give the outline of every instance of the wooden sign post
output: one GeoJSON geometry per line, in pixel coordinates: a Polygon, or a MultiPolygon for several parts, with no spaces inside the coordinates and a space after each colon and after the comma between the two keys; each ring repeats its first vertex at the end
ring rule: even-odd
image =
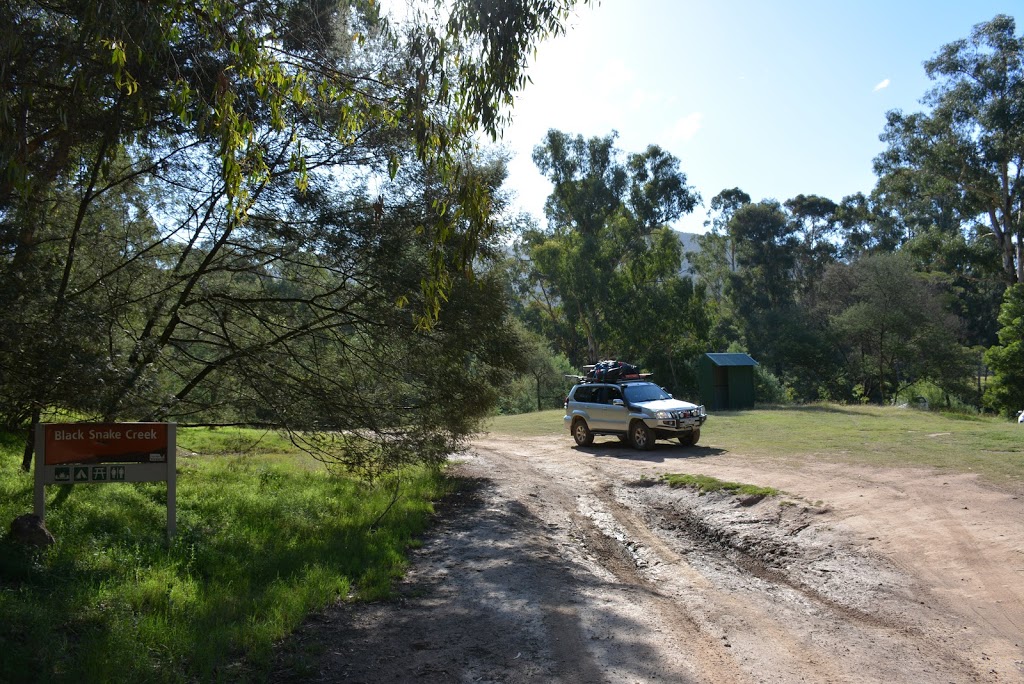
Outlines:
{"type": "Polygon", "coordinates": [[[175,475],[176,423],[41,423],[36,426],[35,494],[34,513],[45,521],[45,505],[44,486],[50,484],[87,484],[121,482],[152,482],[165,481],[167,485],[167,533],[170,540],[176,533],[176,479],[175,475]]]}

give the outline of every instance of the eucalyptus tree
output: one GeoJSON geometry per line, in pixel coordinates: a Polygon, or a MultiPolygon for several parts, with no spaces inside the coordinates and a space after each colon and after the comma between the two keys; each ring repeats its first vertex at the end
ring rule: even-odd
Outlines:
{"type": "Polygon", "coordinates": [[[836,211],[837,226],[841,240],[839,258],[848,263],[867,253],[878,252],[891,252],[897,250],[907,239],[906,232],[900,222],[900,217],[894,213],[881,208],[877,189],[868,196],[860,192],[844,197],[839,204],[836,211]]]}
{"type": "Polygon", "coordinates": [[[107,3],[13,1],[0,8],[0,44],[4,60],[0,92],[0,287],[18,307],[1,312],[0,383],[5,423],[16,424],[38,409],[65,406],[99,417],[259,421],[277,427],[373,430],[379,435],[365,452],[434,456],[464,433],[483,406],[448,420],[437,388],[449,388],[454,368],[467,375],[467,391],[508,361],[503,313],[492,306],[496,286],[488,274],[472,275],[499,236],[497,187],[503,173],[474,154],[477,132],[498,135],[514,90],[525,83],[524,61],[539,39],[559,32],[572,0],[512,0],[498,14],[490,4],[471,1],[422,3],[405,21],[384,17],[373,0],[322,0],[107,3]],[[376,388],[367,379],[375,368],[386,368],[376,388]],[[413,363],[418,354],[434,355],[439,363],[413,363]],[[327,401],[336,389],[346,400],[327,401]],[[445,313],[446,304],[466,320],[445,313]]]}
{"type": "Polygon", "coordinates": [[[783,207],[773,199],[745,204],[733,212],[728,228],[736,253],[736,269],[729,273],[726,293],[730,304],[728,312],[747,349],[777,373],[781,371],[782,363],[779,353],[781,349],[779,336],[790,327],[785,321],[792,320],[797,300],[795,274],[798,241],[794,227],[783,207]]]}
{"type": "Polygon", "coordinates": [[[827,218],[832,206],[826,199],[802,197],[787,203],[803,213],[796,215],[774,199],[741,205],[731,216],[727,229],[735,248],[737,266],[728,275],[725,287],[725,306],[721,307],[717,329],[726,344],[735,343],[750,353],[802,399],[814,400],[834,369],[834,362],[825,324],[815,313],[816,276],[833,260],[832,243],[826,236],[827,232],[813,225],[821,219],[813,218],[810,205],[825,207],[827,218]]]}
{"type": "Polygon", "coordinates": [[[1024,226],[1024,110],[1019,106],[1024,99],[1024,36],[1017,36],[1014,18],[1001,14],[974,27],[969,37],[947,44],[924,66],[929,77],[938,82],[922,101],[932,109],[926,113],[889,112],[882,139],[888,148],[874,161],[880,188],[916,208],[915,214],[958,223],[979,219],[998,248],[1004,277],[1009,284],[1024,279],[1024,260],[1021,253],[1024,226]]]}
{"type": "Polygon", "coordinates": [[[614,311],[615,325],[610,326],[607,344],[619,357],[634,360],[653,372],[660,382],[676,392],[696,390],[695,360],[710,348],[711,317],[704,286],[678,274],[681,257],[681,246],[678,238],[671,229],[664,228],[651,233],[649,250],[634,255],[619,268],[606,295],[606,305],[614,311]]]}
{"type": "Polygon", "coordinates": [[[801,297],[806,305],[813,306],[813,302],[807,300],[813,297],[815,286],[825,269],[838,259],[840,250],[837,239],[839,231],[839,205],[827,198],[815,195],[801,194],[784,202],[784,206],[788,211],[799,241],[796,257],[796,278],[801,297]]]}
{"type": "Polygon", "coordinates": [[[930,380],[948,392],[962,395],[966,389],[971,364],[958,339],[959,324],[954,317],[943,309],[941,298],[925,277],[914,271],[912,258],[907,254],[899,252],[867,255],[852,264],[834,264],[826,273],[821,285],[820,306],[830,323],[836,348],[843,354],[843,365],[839,376],[844,377],[852,389],[854,397],[888,404],[904,389],[921,380],[930,380]]]}
{"type": "Polygon", "coordinates": [[[738,273],[733,276],[745,286],[732,288],[733,295],[749,300],[748,305],[763,309],[777,308],[795,298],[793,282],[795,271],[798,240],[796,229],[782,205],[772,199],[745,205],[736,211],[730,221],[730,230],[736,243],[736,260],[738,273]]]}
{"type": "Polygon", "coordinates": [[[697,237],[698,251],[687,254],[687,259],[704,284],[714,305],[719,309],[723,305],[728,275],[737,270],[736,255],[736,242],[729,231],[730,221],[737,210],[751,202],[750,196],[739,188],[733,188],[724,190],[711,199],[708,217],[704,224],[710,231],[697,237]]]}
{"type": "Polygon", "coordinates": [[[1000,307],[1007,285],[999,264],[999,248],[985,233],[979,234],[976,226],[966,231],[947,232],[936,227],[921,231],[912,239],[907,241],[901,251],[910,256],[915,271],[927,275],[941,299],[944,309],[958,317],[961,326],[962,342],[967,346],[987,348],[997,342],[998,318],[1000,307]]]}
{"type": "Polygon", "coordinates": [[[838,225],[842,236],[839,258],[846,263],[851,263],[866,255],[902,251],[910,256],[915,271],[927,274],[940,293],[945,308],[959,318],[964,326],[964,343],[969,346],[989,346],[995,342],[996,318],[1006,283],[1005,275],[1000,266],[1000,249],[983,223],[960,215],[954,205],[904,187],[898,192],[893,191],[893,183],[916,180],[908,174],[883,178],[869,197],[859,194],[844,198],[837,210],[838,225]]]}
{"type": "MultiPolygon", "coordinates": [[[[648,309],[651,287],[678,278],[682,256],[680,246],[669,224],[698,205],[699,197],[687,184],[677,159],[656,145],[624,158],[615,145],[617,134],[587,139],[552,129],[534,150],[533,161],[554,186],[545,206],[548,227],[525,232],[521,245],[529,264],[525,291],[535,309],[543,311],[551,329],[562,331],[565,336],[559,341],[560,349],[575,362],[596,361],[608,354],[625,353],[613,341],[638,332],[635,324],[626,322],[631,314],[648,309]],[[582,344],[585,340],[585,357],[576,351],[582,344]]],[[[658,315],[648,315],[636,324],[658,327],[673,312],[665,311],[658,315]]]]}

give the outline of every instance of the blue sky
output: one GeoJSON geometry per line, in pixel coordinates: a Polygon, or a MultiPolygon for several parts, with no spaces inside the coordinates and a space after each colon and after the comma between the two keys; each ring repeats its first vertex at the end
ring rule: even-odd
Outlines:
{"type": "Polygon", "coordinates": [[[550,127],[587,137],[619,131],[618,146],[625,152],[640,151],[653,142],[679,158],[689,183],[702,195],[705,205],[675,225],[678,229],[701,233],[710,199],[724,188],[740,187],[756,201],[770,197],[783,201],[801,193],[822,195],[838,201],[847,195],[874,188],[872,159],[884,148],[879,140],[887,110],[922,111],[921,99],[931,86],[922,66],[944,44],[968,36],[973,26],[1002,13],[1016,17],[1018,36],[1024,31],[1024,0],[931,0],[865,0],[839,3],[803,0],[603,0],[599,6],[577,8],[568,35],[543,43],[528,71],[533,81],[517,98],[513,123],[501,141],[513,154],[508,185],[517,195],[517,206],[543,222],[543,203],[551,187],[534,166],[529,154],[550,127]]]}

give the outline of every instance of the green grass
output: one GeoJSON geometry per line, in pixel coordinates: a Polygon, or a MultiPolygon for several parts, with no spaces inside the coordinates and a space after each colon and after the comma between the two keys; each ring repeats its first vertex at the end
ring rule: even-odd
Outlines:
{"type": "Polygon", "coordinates": [[[177,437],[177,444],[179,448],[188,452],[210,455],[243,454],[276,454],[290,457],[295,454],[295,449],[286,435],[273,431],[236,428],[219,428],[215,429],[189,429],[179,430],[177,437]]]}
{"type": "MultiPolygon", "coordinates": [[[[264,454],[178,457],[178,535],[170,546],[166,542],[166,486],[162,484],[113,484],[47,488],[47,524],[58,543],[47,550],[29,550],[4,537],[0,544],[0,682],[157,682],[265,680],[274,642],[288,635],[309,613],[349,594],[367,600],[388,596],[393,580],[405,570],[405,552],[428,525],[434,502],[452,485],[441,474],[425,470],[402,473],[398,500],[381,519],[391,500],[396,480],[371,486],[327,474],[320,465],[255,431],[224,431],[218,436],[184,430],[178,440],[181,448],[231,454],[249,444],[268,445],[264,454]]],[[[32,475],[20,472],[20,441],[0,435],[0,520],[5,528],[15,516],[32,511],[32,475]]]]}
{"type": "Polygon", "coordinates": [[[508,435],[537,437],[551,435],[568,436],[568,431],[563,424],[564,409],[552,409],[544,411],[513,415],[496,416],[483,426],[485,430],[496,435],[508,435]]]}
{"type": "Polygon", "coordinates": [[[774,496],[779,494],[779,490],[773,488],[732,482],[723,481],[713,477],[704,475],[664,474],[661,479],[672,488],[681,488],[686,487],[696,489],[702,494],[720,491],[725,491],[735,495],[752,496],[774,496]]]}
{"type": "MultiPolygon", "coordinates": [[[[712,413],[702,430],[699,449],[715,449],[753,459],[796,461],[825,461],[889,467],[926,467],[959,472],[974,472],[991,483],[1024,486],[1024,427],[1001,418],[873,406],[847,406],[824,404],[794,407],[762,408],[752,411],[712,413]]],[[[517,416],[497,417],[487,426],[493,435],[547,436],[572,443],[562,421],[563,411],[555,410],[517,416]]],[[[658,448],[668,448],[670,444],[661,442],[658,448]]]]}

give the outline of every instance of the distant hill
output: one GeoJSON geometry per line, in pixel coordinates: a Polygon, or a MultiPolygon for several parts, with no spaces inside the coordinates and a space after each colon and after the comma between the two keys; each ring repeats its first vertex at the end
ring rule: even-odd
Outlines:
{"type": "Polygon", "coordinates": [[[695,277],[689,262],[685,257],[685,252],[700,252],[700,246],[696,239],[702,234],[676,231],[678,237],[682,245],[684,253],[684,259],[680,273],[685,276],[695,277]]]}
{"type": "MultiPolygon", "coordinates": [[[[680,270],[680,274],[686,276],[697,278],[693,272],[689,262],[685,257],[686,252],[701,252],[700,246],[696,239],[703,234],[679,231],[675,231],[682,246],[684,254],[683,262],[680,270]]],[[[505,254],[511,256],[513,247],[509,244],[503,247],[505,254]]]]}

